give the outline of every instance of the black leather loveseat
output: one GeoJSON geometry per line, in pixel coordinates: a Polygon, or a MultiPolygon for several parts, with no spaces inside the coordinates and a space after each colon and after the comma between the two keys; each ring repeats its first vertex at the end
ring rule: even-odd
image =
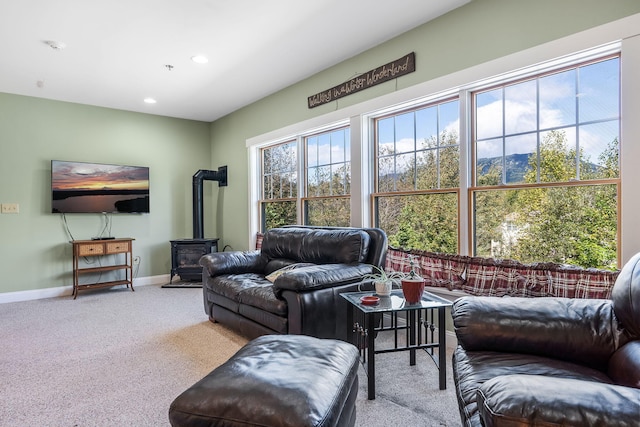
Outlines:
{"type": "Polygon", "coordinates": [[[383,267],[387,248],[387,236],[382,230],[374,228],[359,228],[288,226],[269,230],[265,233],[260,251],[214,253],[203,256],[199,262],[203,267],[203,289],[205,310],[212,322],[219,322],[246,337],[251,338],[267,334],[301,334],[324,338],[346,339],[346,301],[338,294],[358,290],[358,285],[364,275],[372,272],[371,265],[383,267]]]}
{"type": "Polygon", "coordinates": [[[462,297],[453,304],[452,313],[458,345],[453,357],[454,378],[461,417],[464,426],[522,426],[529,425],[560,426],[640,426],[640,253],[623,267],[614,285],[610,300],[601,299],[462,297]]]}

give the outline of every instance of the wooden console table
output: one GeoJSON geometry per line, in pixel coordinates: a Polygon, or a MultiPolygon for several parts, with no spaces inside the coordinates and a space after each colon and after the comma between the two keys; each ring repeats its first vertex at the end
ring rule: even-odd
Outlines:
{"type": "Polygon", "coordinates": [[[127,285],[133,292],[132,259],[132,238],[117,238],[119,239],[101,240],[75,240],[70,242],[73,246],[73,296],[76,300],[79,290],[91,289],[121,285],[127,285]],[[124,278],[121,280],[116,280],[83,284],[79,284],[79,276],[82,274],[106,272],[124,270],[124,278]],[[79,267],[79,259],[83,257],[94,257],[121,254],[124,256],[122,265],[116,260],[114,264],[110,265],[101,265],[97,267],[79,267]]]}

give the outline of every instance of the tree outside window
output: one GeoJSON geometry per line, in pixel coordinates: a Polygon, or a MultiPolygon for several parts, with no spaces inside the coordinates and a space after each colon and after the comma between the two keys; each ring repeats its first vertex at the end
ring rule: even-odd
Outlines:
{"type": "Polygon", "coordinates": [[[525,262],[545,261],[572,264],[584,267],[617,268],[618,225],[619,147],[620,114],[619,107],[619,57],[613,57],[520,82],[509,84],[474,94],[475,168],[475,185],[472,189],[474,213],[474,251],[476,255],[512,258],[525,262]]]}
{"type": "Polygon", "coordinates": [[[260,201],[262,231],[279,226],[297,223],[297,187],[298,183],[297,174],[297,149],[296,140],[262,149],[262,197],[260,201]]]}
{"type": "Polygon", "coordinates": [[[458,214],[460,151],[458,132],[459,126],[459,100],[448,100],[422,108],[377,119],[375,123],[375,138],[377,171],[376,191],[373,196],[376,225],[387,232],[390,245],[397,247],[452,253],[458,253],[458,214]]]}
{"type": "Polygon", "coordinates": [[[306,175],[306,196],[303,201],[304,211],[304,223],[309,225],[326,226],[350,226],[351,163],[350,158],[350,131],[349,127],[345,127],[305,137],[306,163],[305,169],[306,175]]]}

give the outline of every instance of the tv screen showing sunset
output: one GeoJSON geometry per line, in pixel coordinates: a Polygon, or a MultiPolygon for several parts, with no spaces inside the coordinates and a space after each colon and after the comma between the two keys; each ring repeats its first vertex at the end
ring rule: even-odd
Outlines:
{"type": "Polygon", "coordinates": [[[52,189],[52,212],[57,213],[149,213],[149,167],[143,167],[90,163],[59,161],[52,161],[51,185],[52,189]]]}

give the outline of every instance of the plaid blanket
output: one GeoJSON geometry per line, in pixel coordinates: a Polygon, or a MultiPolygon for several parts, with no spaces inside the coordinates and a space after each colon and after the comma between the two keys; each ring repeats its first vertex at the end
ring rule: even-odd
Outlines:
{"type": "Polygon", "coordinates": [[[409,257],[413,255],[418,274],[425,278],[428,286],[444,287],[450,290],[460,290],[472,295],[487,296],[501,296],[538,297],[551,296],[556,297],[609,299],[619,271],[580,268],[575,266],[547,263],[524,264],[511,260],[444,254],[413,250],[406,250],[390,247],[388,248],[385,267],[387,271],[410,272],[409,257]]]}

